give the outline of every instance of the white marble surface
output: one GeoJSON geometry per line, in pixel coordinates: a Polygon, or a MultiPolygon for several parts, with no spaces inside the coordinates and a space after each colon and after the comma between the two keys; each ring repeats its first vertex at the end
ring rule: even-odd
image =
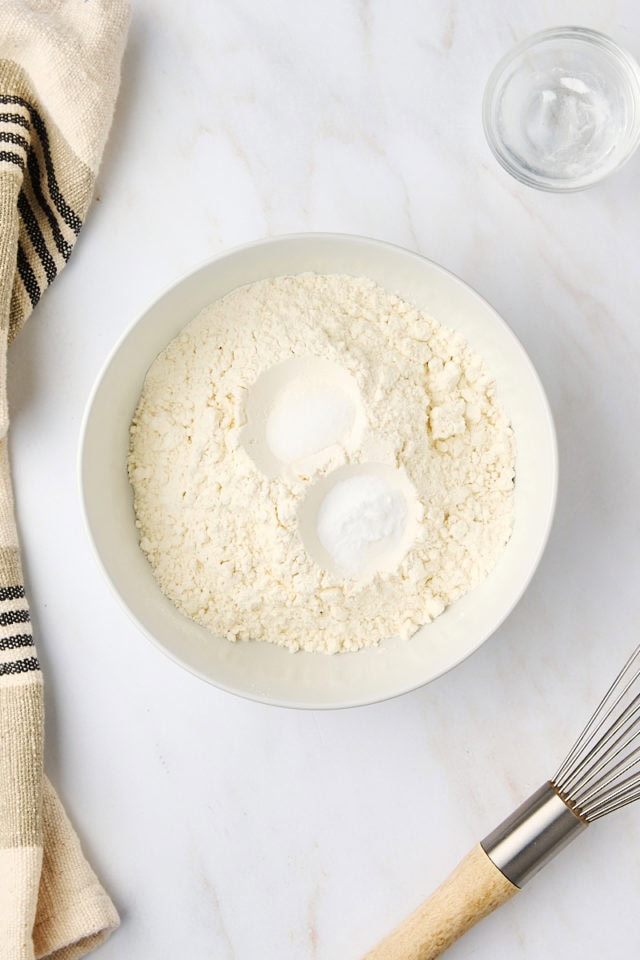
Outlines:
{"type": "MultiPolygon", "coordinates": [[[[122,912],[122,927],[95,957],[296,960],[355,960],[436,885],[461,856],[549,774],[638,637],[640,552],[638,427],[640,366],[639,155],[611,180],[581,195],[546,195],[517,184],[497,166],[483,139],[479,112],[483,85],[493,64],[515,41],[540,28],[569,21],[602,29],[640,55],[640,8],[633,2],[334,0],[318,4],[253,0],[136,0],[116,120],[99,179],[97,199],[71,263],[42,302],[11,352],[12,443],[20,528],[39,644],[48,682],[47,763],[92,860],[122,912]],[[394,701],[341,713],[300,713],[245,702],[206,686],[159,655],[127,620],[96,567],[83,527],[75,473],[80,421],[92,382],[117,336],[170,281],[231,245],[272,234],[308,230],[344,231],[386,239],[417,250],[459,274],[494,304],[521,338],[545,384],[557,422],[562,469],[557,516],[547,551],[529,591],[502,628],[467,662],[430,686],[394,701]]],[[[630,809],[594,827],[515,899],[450,950],[453,958],[628,957],[640,948],[640,809],[630,809]]]]}

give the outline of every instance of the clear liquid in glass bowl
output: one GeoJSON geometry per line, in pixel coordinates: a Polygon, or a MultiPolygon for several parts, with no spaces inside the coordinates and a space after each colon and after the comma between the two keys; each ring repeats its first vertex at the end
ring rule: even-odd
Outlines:
{"type": "Polygon", "coordinates": [[[532,186],[553,191],[579,190],[591,185],[620,167],[632,154],[640,141],[640,68],[634,59],[606,36],[584,28],[565,27],[541,32],[531,37],[513,50],[497,65],[488,82],[483,105],[483,121],[488,142],[499,162],[516,178],[532,186]]]}

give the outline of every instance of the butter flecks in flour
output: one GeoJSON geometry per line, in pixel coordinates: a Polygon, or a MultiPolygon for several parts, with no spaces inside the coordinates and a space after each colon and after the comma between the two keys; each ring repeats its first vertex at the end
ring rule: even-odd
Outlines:
{"type": "MultiPolygon", "coordinates": [[[[408,637],[480,581],[494,565],[509,538],[513,519],[514,455],[512,431],[497,401],[492,377],[459,333],[444,328],[404,301],[364,278],[304,274],[266,280],[238,289],[204,309],[168,346],[149,369],[132,426],[129,467],[141,544],[162,589],[186,615],[226,638],[272,641],[294,650],[333,652],[355,650],[393,636],[408,637]],[[327,483],[338,468],[372,463],[401,471],[415,494],[418,510],[410,544],[395,566],[366,579],[350,576],[317,563],[304,541],[304,504],[316,485],[327,483]],[[317,451],[298,421],[288,450],[266,442],[267,463],[254,456],[260,430],[250,418],[252,392],[270,370],[288,361],[340,370],[347,402],[332,408],[332,425],[320,439],[327,444],[317,451]],[[290,450],[313,461],[304,469],[281,468],[290,450]]],[[[262,423],[264,429],[276,407],[273,392],[262,423]]]]}

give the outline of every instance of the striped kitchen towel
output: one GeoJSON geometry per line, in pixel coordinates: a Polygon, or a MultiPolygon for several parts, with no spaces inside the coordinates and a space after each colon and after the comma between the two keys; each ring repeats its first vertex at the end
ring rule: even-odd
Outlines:
{"type": "Polygon", "coordinates": [[[34,644],[20,559],[7,448],[8,412],[6,389],[7,349],[46,289],[69,258],[87,212],[116,97],[129,13],[125,0],[0,0],[0,960],[33,960],[40,957],[74,960],[101,942],[118,924],[118,915],[83,856],[77,838],[54,791],[43,775],[43,700],[42,677],[34,644]]]}

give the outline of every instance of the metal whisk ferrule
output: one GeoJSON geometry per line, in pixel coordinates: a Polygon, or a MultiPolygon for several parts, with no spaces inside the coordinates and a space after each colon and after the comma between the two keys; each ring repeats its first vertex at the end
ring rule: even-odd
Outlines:
{"type": "Polygon", "coordinates": [[[483,850],[505,877],[520,888],[552,858],[588,825],[562,798],[552,783],[548,781],[520,806],[481,842],[483,850]]]}

